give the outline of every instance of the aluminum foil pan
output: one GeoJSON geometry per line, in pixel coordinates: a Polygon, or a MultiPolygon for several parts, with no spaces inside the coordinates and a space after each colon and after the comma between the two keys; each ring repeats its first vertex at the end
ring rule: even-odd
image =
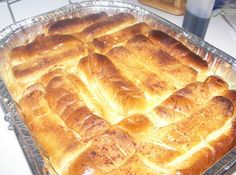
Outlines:
{"type": "MultiPolygon", "coordinates": [[[[80,16],[101,11],[104,11],[111,15],[120,12],[128,12],[135,16],[138,21],[146,22],[154,28],[165,32],[180,41],[201,57],[208,61],[211,72],[211,74],[218,75],[225,79],[230,85],[230,89],[236,89],[236,59],[230,56],[199,38],[198,37],[187,32],[177,26],[153,13],[138,6],[127,3],[115,1],[85,1],[79,3],[71,4],[62,8],[34,17],[17,22],[0,31],[0,63],[1,65],[1,60],[8,56],[8,53],[12,48],[30,41],[35,36],[43,32],[44,27],[53,21],[66,18],[71,18],[76,16],[80,16]]],[[[43,161],[40,149],[35,143],[27,127],[22,120],[19,113],[17,112],[17,108],[2,79],[0,79],[0,103],[5,113],[5,120],[10,123],[9,129],[13,129],[16,135],[24,153],[34,175],[50,174],[46,169],[49,168],[51,174],[54,174],[47,161],[43,161]]],[[[230,174],[236,170],[236,148],[233,148],[231,151],[204,173],[207,175],[217,175],[230,174]]]]}

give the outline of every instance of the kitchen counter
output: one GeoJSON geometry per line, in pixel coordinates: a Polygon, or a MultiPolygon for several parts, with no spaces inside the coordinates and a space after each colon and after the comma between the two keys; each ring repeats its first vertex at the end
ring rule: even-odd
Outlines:
{"type": "MultiPolygon", "coordinates": [[[[20,175],[32,175],[31,171],[29,168],[25,158],[15,135],[13,131],[8,130],[8,123],[4,121],[4,115],[2,110],[0,108],[0,137],[1,141],[0,148],[0,175],[11,175],[15,174],[20,175]]],[[[0,30],[7,26],[11,24],[14,20],[17,21],[30,17],[53,10],[66,5],[69,3],[67,0],[50,0],[52,1],[44,0],[37,1],[31,0],[24,0],[18,1],[15,0],[15,3],[10,4],[15,19],[12,19],[11,14],[8,8],[9,3],[0,1],[0,30]]],[[[213,15],[208,28],[205,39],[206,41],[230,55],[236,58],[236,34],[234,30],[224,20],[221,15],[213,15]]],[[[128,2],[132,3],[137,4],[152,11],[153,12],[179,26],[182,26],[183,16],[175,16],[140,4],[135,0],[129,0],[128,2]]],[[[71,2],[80,2],[75,0],[71,2]]],[[[215,11],[214,14],[218,14],[215,11]]]]}

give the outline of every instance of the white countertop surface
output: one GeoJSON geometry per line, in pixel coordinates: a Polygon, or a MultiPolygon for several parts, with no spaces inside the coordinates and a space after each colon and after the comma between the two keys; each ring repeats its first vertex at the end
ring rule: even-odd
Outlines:
{"type": "MultiPolygon", "coordinates": [[[[20,147],[14,132],[7,129],[8,123],[4,121],[4,114],[0,108],[0,137],[1,141],[0,146],[0,175],[32,175],[31,170],[30,170],[22,151],[20,147]]],[[[208,29],[205,40],[211,44],[227,53],[232,56],[236,58],[236,34],[233,30],[224,20],[220,15],[215,16],[217,17],[212,17],[208,29]]],[[[11,5],[13,13],[15,17],[16,21],[43,13],[64,6],[68,4],[68,0],[42,0],[38,1],[30,0],[22,0],[11,5]]],[[[176,16],[148,7],[141,5],[135,0],[130,0],[126,2],[128,2],[140,5],[154,12],[160,16],[174,23],[179,26],[182,26],[183,16],[176,16]]],[[[7,2],[2,2],[0,5],[0,30],[9,25],[13,22],[7,6],[7,2]]],[[[71,2],[80,2],[75,0],[71,2]]]]}

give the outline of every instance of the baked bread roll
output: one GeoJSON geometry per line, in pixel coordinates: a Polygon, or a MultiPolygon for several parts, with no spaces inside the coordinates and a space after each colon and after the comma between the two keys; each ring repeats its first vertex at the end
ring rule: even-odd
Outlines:
{"type": "Polygon", "coordinates": [[[145,34],[152,29],[145,23],[138,23],[136,24],[135,24],[126,28],[125,28],[113,33],[93,39],[89,46],[91,46],[88,48],[92,49],[93,52],[101,53],[103,54],[110,50],[113,47],[123,43],[124,42],[139,34],[145,34]]]}
{"type": "Polygon", "coordinates": [[[128,132],[130,135],[136,138],[137,137],[145,137],[147,133],[153,129],[154,129],[154,125],[153,124],[149,119],[148,117],[142,114],[134,114],[136,115],[132,115],[124,119],[117,124],[117,126],[128,132]]]}
{"type": "Polygon", "coordinates": [[[163,174],[201,174],[208,167],[220,156],[226,153],[226,150],[231,149],[234,143],[235,128],[233,112],[234,111],[233,104],[228,98],[221,96],[215,96],[208,103],[192,114],[188,117],[178,122],[159,129],[152,132],[144,138],[143,145],[141,152],[141,158],[149,167],[158,171],[163,174]]]}
{"type": "Polygon", "coordinates": [[[84,103],[80,95],[79,89],[75,88],[70,84],[76,83],[68,76],[56,76],[49,81],[46,87],[46,94],[45,96],[52,110],[59,115],[66,125],[78,133],[81,139],[85,141],[96,136],[98,134],[108,129],[110,125],[107,121],[99,117],[92,113],[89,109],[84,103]]]}
{"type": "Polygon", "coordinates": [[[145,92],[146,96],[148,99],[149,107],[151,108],[156,105],[160,103],[172,93],[176,90],[176,87],[172,84],[167,81],[166,80],[164,76],[160,76],[155,72],[149,69],[149,68],[145,63],[141,61],[142,57],[141,56],[138,60],[139,55],[136,55],[128,50],[128,49],[122,46],[118,47],[116,47],[111,50],[107,53],[107,55],[110,59],[119,69],[123,75],[129,79],[131,81],[138,87],[145,92]]]}
{"type": "Polygon", "coordinates": [[[63,170],[71,160],[79,154],[84,148],[82,148],[86,145],[78,140],[71,130],[65,127],[64,124],[58,117],[50,108],[45,98],[45,94],[40,90],[35,89],[31,92],[23,97],[22,98],[19,103],[21,110],[25,120],[33,135],[37,140],[37,142],[45,153],[48,158],[53,166],[60,175],[63,171],[63,170]]]}
{"type": "Polygon", "coordinates": [[[85,42],[91,41],[93,39],[103,35],[106,34],[112,33],[128,26],[134,23],[135,21],[134,17],[131,15],[127,13],[118,13],[120,14],[116,14],[105,19],[95,23],[89,26],[79,33],[76,36],[81,39],[85,42]]]}
{"type": "Polygon", "coordinates": [[[31,61],[40,57],[46,57],[60,54],[69,50],[73,50],[77,48],[79,46],[83,44],[81,41],[70,35],[55,35],[49,36],[39,35],[29,44],[23,45],[25,46],[20,46],[13,49],[10,54],[11,63],[14,65],[17,65],[22,63],[31,61]]]}
{"type": "Polygon", "coordinates": [[[205,72],[208,70],[208,66],[206,61],[205,61],[199,56],[190,51],[189,49],[180,42],[163,32],[155,30],[154,30],[149,33],[148,37],[155,45],[156,46],[165,51],[172,56],[177,59],[182,63],[191,67],[200,72],[205,72]]]}
{"type": "Polygon", "coordinates": [[[219,95],[221,95],[228,90],[228,84],[221,79],[217,77],[213,76],[209,76],[204,82],[197,82],[191,83],[187,85],[183,88],[179,90],[174,93],[162,103],[156,107],[150,112],[149,117],[151,117],[156,125],[159,126],[168,125],[176,122],[195,112],[201,106],[211,99],[213,97],[219,95]],[[155,122],[155,118],[157,119],[155,122]]]}
{"type": "Polygon", "coordinates": [[[81,31],[85,28],[95,23],[108,17],[108,15],[104,12],[99,12],[101,13],[90,14],[85,16],[79,17],[70,18],[62,20],[57,21],[51,24],[49,28],[46,30],[46,34],[48,35],[63,34],[72,34],[77,33],[81,31]]]}
{"type": "Polygon", "coordinates": [[[34,39],[30,44],[23,46],[18,47],[13,49],[10,54],[10,60],[13,65],[12,70],[14,77],[21,80],[26,78],[30,76],[31,78],[35,76],[39,77],[48,72],[48,70],[62,62],[67,62],[67,66],[74,63],[87,54],[87,50],[83,43],[79,40],[72,36],[68,35],[55,35],[51,36],[39,36],[34,39]]]}
{"type": "Polygon", "coordinates": [[[117,167],[121,166],[123,164],[133,156],[136,150],[136,144],[132,138],[127,133],[122,130],[118,128],[113,128],[108,130],[98,138],[95,138],[90,148],[85,151],[73,162],[71,164],[68,168],[63,175],[67,175],[88,174],[90,173],[95,174],[103,174],[108,173],[117,167]]]}
{"type": "Polygon", "coordinates": [[[48,167],[52,173],[63,175],[83,175],[87,174],[100,175],[164,175],[168,174],[197,175],[204,172],[232,148],[236,145],[235,125],[236,105],[236,91],[228,88],[230,83],[217,76],[211,75],[207,62],[191,51],[184,45],[175,39],[143,22],[137,22],[131,14],[123,13],[109,15],[104,12],[55,21],[46,27],[43,34],[35,37],[26,44],[13,48],[7,58],[3,60],[5,65],[1,74],[18,106],[23,119],[35,140],[40,152],[48,167]]]}
{"type": "Polygon", "coordinates": [[[193,69],[187,66],[182,64],[177,60],[173,57],[171,56],[167,53],[155,47],[149,39],[142,35],[138,35],[128,41],[126,45],[126,46],[129,50],[135,54],[141,56],[136,58],[146,58],[139,61],[141,61],[149,65],[147,66],[158,74],[161,72],[164,77],[172,84],[178,87],[183,86],[187,84],[196,80],[197,73],[198,72],[193,69]]]}
{"type": "Polygon", "coordinates": [[[143,112],[146,110],[147,103],[143,92],[122,75],[112,62],[105,56],[98,54],[92,54],[88,56],[81,59],[78,66],[81,79],[85,82],[85,84],[89,85],[92,93],[100,99],[103,103],[107,103],[107,106],[117,113],[117,117],[112,123],[119,121],[119,118],[123,118],[124,116],[129,115],[136,113],[143,112]]]}

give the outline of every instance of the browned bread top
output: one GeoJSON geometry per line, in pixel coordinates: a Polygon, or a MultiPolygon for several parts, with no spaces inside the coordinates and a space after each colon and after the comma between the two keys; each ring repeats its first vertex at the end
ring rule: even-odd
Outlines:
{"type": "Polygon", "coordinates": [[[189,66],[197,70],[198,71],[203,71],[203,72],[207,71],[208,67],[208,65],[206,61],[205,61],[199,56],[190,51],[189,49],[180,42],[175,39],[171,37],[167,34],[161,31],[155,30],[154,30],[150,32],[148,36],[151,41],[158,47],[169,53],[169,54],[177,59],[184,64],[189,66]]]}
{"type": "Polygon", "coordinates": [[[50,26],[47,30],[47,35],[64,34],[66,34],[77,33],[81,31],[85,28],[94,23],[104,19],[108,17],[108,16],[105,12],[101,12],[99,13],[91,14],[84,16],[80,17],[70,18],[62,20],[57,21],[53,23],[50,26]]]}
{"type": "Polygon", "coordinates": [[[19,109],[26,124],[29,128],[38,145],[43,156],[52,166],[56,173],[63,175],[95,174],[100,175],[110,174],[115,175],[132,175],[201,174],[235,145],[235,134],[236,94],[235,90],[229,90],[229,84],[221,78],[210,74],[208,63],[182,43],[163,32],[156,30],[146,23],[136,21],[132,14],[122,13],[110,15],[101,12],[78,17],[65,19],[54,22],[46,27],[45,33],[36,37],[27,44],[13,48],[6,60],[7,64],[4,77],[14,98],[19,105],[19,109]]]}

